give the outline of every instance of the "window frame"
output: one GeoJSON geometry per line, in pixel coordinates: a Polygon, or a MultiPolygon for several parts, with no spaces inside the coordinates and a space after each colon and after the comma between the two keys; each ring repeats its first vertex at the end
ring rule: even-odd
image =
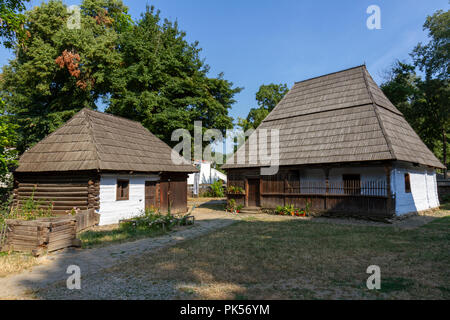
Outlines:
{"type": "Polygon", "coordinates": [[[130,184],[129,179],[117,179],[116,184],[116,201],[125,201],[129,200],[129,194],[130,184]],[[126,188],[123,187],[123,184],[126,183],[126,188]]]}
{"type": "Polygon", "coordinates": [[[410,173],[405,173],[404,176],[404,187],[405,193],[412,193],[411,184],[411,182],[410,173]]]}

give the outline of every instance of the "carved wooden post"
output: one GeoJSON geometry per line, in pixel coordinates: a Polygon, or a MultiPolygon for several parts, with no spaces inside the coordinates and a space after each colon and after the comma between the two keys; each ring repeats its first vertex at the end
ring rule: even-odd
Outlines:
{"type": "Polygon", "coordinates": [[[388,214],[392,214],[392,202],[393,200],[391,186],[391,176],[392,166],[391,164],[388,164],[384,167],[386,175],[386,180],[387,198],[388,196],[387,205],[387,212],[388,214]]]}
{"type": "Polygon", "coordinates": [[[262,207],[263,199],[263,195],[262,197],[263,191],[263,178],[261,174],[260,173],[259,186],[259,206],[262,207]]]}
{"type": "Polygon", "coordinates": [[[325,182],[326,186],[324,202],[324,209],[327,210],[327,201],[329,190],[329,176],[330,168],[324,168],[325,176],[325,182]]]}

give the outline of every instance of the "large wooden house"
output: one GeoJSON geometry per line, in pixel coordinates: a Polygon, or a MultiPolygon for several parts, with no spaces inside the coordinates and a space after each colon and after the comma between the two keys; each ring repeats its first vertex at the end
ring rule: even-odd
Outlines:
{"type": "Polygon", "coordinates": [[[84,210],[95,208],[100,215],[100,225],[116,223],[121,219],[137,215],[147,208],[155,208],[167,213],[169,205],[172,213],[187,212],[187,174],[198,171],[195,167],[175,153],[181,165],[177,165],[172,162],[172,149],[137,122],[84,108],[64,125],[22,155],[17,169],[14,173],[15,182],[14,195],[16,205],[21,205],[32,196],[46,207],[52,204],[54,212],[64,214],[74,208],[84,210]]]}
{"type": "Polygon", "coordinates": [[[237,186],[246,190],[243,195],[229,194],[228,197],[247,207],[271,208],[290,204],[303,209],[308,202],[314,210],[379,217],[383,218],[439,207],[435,169],[444,167],[425,145],[407,122],[402,114],[387,98],[371,77],[364,65],[349,69],[296,83],[293,87],[255,131],[256,136],[261,130],[279,129],[279,169],[276,175],[262,176],[260,170],[265,164],[258,160],[250,163],[249,154],[256,152],[249,139],[223,167],[228,173],[228,186],[237,186]],[[237,159],[246,159],[239,163],[237,159]]]}

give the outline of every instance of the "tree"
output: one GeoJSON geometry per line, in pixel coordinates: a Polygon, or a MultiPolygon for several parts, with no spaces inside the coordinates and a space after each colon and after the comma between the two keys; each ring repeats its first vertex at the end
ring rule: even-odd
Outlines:
{"type": "Polygon", "coordinates": [[[12,48],[16,39],[22,40],[25,36],[25,32],[23,26],[25,22],[25,17],[22,13],[25,9],[25,4],[30,0],[0,0],[0,37],[3,38],[3,45],[8,48],[12,48]]]}
{"type": "Polygon", "coordinates": [[[109,93],[111,75],[113,70],[121,66],[121,55],[116,50],[118,34],[125,31],[130,20],[127,10],[119,0],[84,0],[81,7],[81,29],[72,29],[66,24],[70,14],[64,4],[57,0],[51,0],[25,13],[26,19],[25,30],[28,36],[21,45],[15,47],[16,58],[4,67],[1,88],[2,99],[6,102],[7,110],[19,126],[17,148],[21,153],[50,133],[55,130],[83,107],[96,108],[96,102],[109,93]]]}
{"type": "Polygon", "coordinates": [[[431,16],[428,16],[423,27],[424,30],[428,30],[428,33],[430,40],[428,44],[419,43],[414,49],[411,55],[412,55],[415,64],[420,70],[425,72],[426,79],[430,79],[433,77],[440,79],[448,80],[450,63],[450,10],[445,12],[441,10],[439,10],[431,16]]]}
{"type": "Polygon", "coordinates": [[[406,119],[424,142],[436,155],[444,164],[447,164],[447,147],[449,131],[449,117],[450,111],[448,103],[450,100],[450,89],[448,81],[439,79],[423,79],[417,75],[415,66],[397,61],[390,72],[389,79],[380,87],[389,99],[404,115],[406,119]]]}
{"type": "Polygon", "coordinates": [[[10,169],[16,165],[17,152],[14,147],[16,138],[16,132],[17,126],[11,122],[10,116],[4,112],[4,103],[0,100],[1,104],[0,115],[0,182],[4,183],[10,169]]]}
{"type": "Polygon", "coordinates": [[[167,20],[161,21],[160,12],[151,7],[147,7],[146,11],[136,25],[120,36],[119,46],[123,62],[122,68],[116,69],[112,76],[113,81],[109,105],[106,112],[126,117],[140,122],[148,129],[168,144],[173,145],[178,142],[171,142],[171,135],[174,130],[181,128],[188,129],[192,134],[195,120],[202,121],[204,129],[211,128],[219,129],[224,133],[226,129],[232,128],[232,118],[227,114],[234,101],[234,95],[242,90],[233,86],[232,82],[223,79],[222,73],[216,78],[211,78],[207,76],[209,68],[199,56],[201,50],[196,42],[190,45],[185,39],[185,33],[179,30],[178,25],[167,20]]]}
{"type": "MultiPolygon", "coordinates": [[[[428,17],[423,27],[427,31],[430,38],[429,44],[424,45],[419,43],[413,51],[411,55],[414,61],[416,67],[425,73],[425,80],[422,85],[425,96],[420,106],[424,109],[423,113],[426,120],[429,125],[435,127],[437,132],[440,137],[442,148],[442,160],[447,168],[447,151],[448,135],[450,127],[449,83],[450,51],[450,10],[445,12],[440,10],[428,17]]],[[[447,170],[445,170],[443,175],[447,176],[447,170]]]]}
{"type": "Polygon", "coordinates": [[[257,93],[256,94],[256,98],[258,106],[257,108],[252,108],[249,113],[246,119],[238,118],[238,125],[245,131],[252,129],[256,129],[281,100],[289,90],[286,84],[272,84],[266,85],[261,85],[257,93]]]}

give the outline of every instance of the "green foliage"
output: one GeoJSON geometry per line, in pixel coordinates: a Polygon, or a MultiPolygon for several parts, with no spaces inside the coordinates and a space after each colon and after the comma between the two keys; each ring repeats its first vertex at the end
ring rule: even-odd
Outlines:
{"type": "Polygon", "coordinates": [[[277,206],[275,210],[275,213],[279,215],[290,216],[297,216],[301,217],[310,216],[310,210],[311,204],[307,201],[305,209],[301,209],[295,208],[296,207],[292,204],[287,205],[285,206],[277,206]]]}
{"type": "Polygon", "coordinates": [[[172,145],[176,143],[170,141],[172,131],[181,128],[193,131],[193,120],[203,120],[203,128],[216,128],[223,131],[232,127],[232,119],[228,113],[240,88],[234,88],[232,83],[224,79],[222,74],[215,78],[208,77],[209,68],[200,57],[198,43],[189,44],[185,39],[185,33],[179,30],[177,23],[161,20],[159,13],[149,7],[137,23],[133,23],[127,9],[120,0],[84,0],[81,5],[81,29],[69,29],[67,23],[69,16],[66,6],[59,0],[51,0],[25,12],[26,22],[24,29],[29,35],[20,46],[15,47],[16,58],[4,67],[0,92],[15,123],[19,125],[17,149],[21,153],[59,127],[83,107],[96,109],[98,100],[108,104],[107,112],[136,120],[165,141],[172,145]]]}
{"type": "Polygon", "coordinates": [[[7,114],[3,113],[3,106],[4,102],[0,100],[0,165],[0,182],[6,183],[7,175],[11,170],[17,163],[17,152],[14,146],[17,139],[16,133],[17,127],[11,120],[11,116],[7,114]]]}
{"type": "Polygon", "coordinates": [[[450,99],[450,85],[448,80],[434,79],[422,79],[416,72],[414,66],[397,61],[390,72],[389,80],[382,84],[381,88],[386,95],[392,102],[404,115],[408,122],[427,146],[444,164],[446,157],[446,147],[450,138],[450,106],[448,102],[450,99]]]}
{"type": "Polygon", "coordinates": [[[427,80],[434,76],[439,79],[444,79],[448,80],[450,64],[450,10],[447,11],[439,10],[431,16],[428,16],[423,28],[423,29],[428,31],[430,42],[426,44],[419,43],[414,49],[412,55],[416,66],[418,66],[420,70],[425,72],[427,80]]]}
{"type": "Polygon", "coordinates": [[[120,36],[119,45],[123,60],[123,67],[115,70],[112,77],[113,81],[109,106],[106,111],[113,114],[123,116],[140,122],[153,133],[171,146],[178,142],[171,142],[171,135],[174,130],[181,128],[187,129],[193,134],[194,120],[202,120],[204,130],[211,128],[219,129],[224,133],[226,129],[232,128],[232,119],[227,113],[235,101],[233,97],[242,88],[234,88],[232,83],[223,79],[222,73],[216,78],[208,78],[209,66],[204,63],[199,54],[201,50],[196,42],[189,44],[185,38],[186,34],[180,30],[177,23],[172,23],[167,20],[161,21],[160,12],[151,7],[147,7],[146,11],[136,25],[120,36]]]}
{"type": "Polygon", "coordinates": [[[174,226],[179,225],[186,225],[189,214],[179,217],[174,216],[170,212],[166,215],[154,210],[146,210],[139,216],[125,221],[120,224],[120,229],[127,232],[137,232],[147,230],[155,230],[162,229],[166,231],[170,231],[174,226]]]}
{"type": "Polygon", "coordinates": [[[243,206],[241,205],[237,205],[235,200],[233,199],[229,199],[227,202],[226,208],[225,208],[227,212],[235,213],[239,213],[242,210],[243,206]]]}
{"type": "Polygon", "coordinates": [[[25,15],[22,13],[25,9],[25,4],[31,0],[0,0],[0,37],[3,38],[3,45],[8,48],[12,48],[16,40],[22,41],[26,37],[26,33],[23,27],[25,20],[25,15]]]}
{"type": "Polygon", "coordinates": [[[218,180],[211,184],[210,189],[209,191],[204,194],[208,197],[221,198],[225,196],[222,181],[218,180]]]}
{"type": "Polygon", "coordinates": [[[83,107],[97,108],[95,102],[109,92],[112,70],[121,66],[121,56],[116,49],[118,34],[127,18],[127,9],[118,0],[86,0],[81,4],[81,29],[68,29],[67,22],[69,16],[66,5],[57,0],[51,0],[26,12],[25,30],[30,36],[19,46],[14,47],[16,56],[3,70],[3,80],[1,84],[1,95],[6,104],[8,113],[13,116],[15,123],[19,125],[17,149],[21,153],[59,127],[83,107]],[[114,18],[109,17],[110,11],[114,18]]]}
{"type": "Polygon", "coordinates": [[[23,202],[20,207],[14,207],[10,209],[5,207],[0,209],[0,225],[2,225],[6,219],[19,219],[28,221],[33,220],[44,217],[53,217],[53,205],[48,205],[46,209],[43,201],[34,199],[34,191],[32,196],[23,202]]]}
{"type": "Polygon", "coordinates": [[[245,190],[241,187],[237,186],[229,186],[227,189],[227,193],[232,194],[245,194],[245,190]]]}
{"type": "Polygon", "coordinates": [[[238,118],[238,125],[245,131],[252,129],[256,129],[281,100],[289,90],[286,84],[270,84],[268,85],[261,85],[258,92],[256,94],[256,98],[258,106],[257,108],[252,108],[249,113],[246,119],[238,118]]]}

